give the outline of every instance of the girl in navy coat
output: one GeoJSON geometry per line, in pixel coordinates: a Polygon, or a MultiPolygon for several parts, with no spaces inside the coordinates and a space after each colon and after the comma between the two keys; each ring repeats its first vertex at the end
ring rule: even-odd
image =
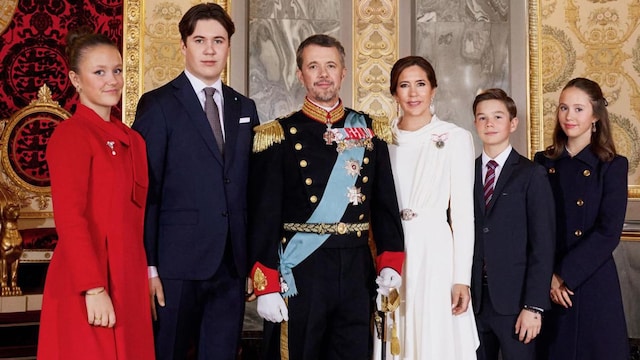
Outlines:
{"type": "Polygon", "coordinates": [[[566,85],[560,96],[552,145],[535,155],[535,161],[546,167],[555,197],[557,217],[557,241],[556,256],[550,294],[554,307],[542,331],[544,339],[541,359],[581,360],[598,359],[620,360],[629,358],[629,347],[618,276],[612,253],[619,243],[627,204],[627,184],[628,162],[626,158],[616,154],[607,109],[607,103],[598,84],[585,78],[575,78],[566,85]]]}

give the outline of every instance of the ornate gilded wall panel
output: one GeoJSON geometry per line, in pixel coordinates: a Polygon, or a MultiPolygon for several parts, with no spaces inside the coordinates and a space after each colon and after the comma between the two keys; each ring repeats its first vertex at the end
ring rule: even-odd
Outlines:
{"type": "Polygon", "coordinates": [[[370,114],[390,118],[396,115],[396,105],[388,90],[389,84],[389,75],[392,67],[398,56],[398,16],[397,12],[398,4],[397,0],[367,0],[363,1],[354,1],[353,48],[353,65],[354,73],[353,80],[354,84],[353,101],[354,107],[370,114]]]}
{"type": "Polygon", "coordinates": [[[599,83],[609,104],[608,108],[617,150],[629,159],[629,197],[640,197],[640,0],[624,1],[535,0],[530,2],[531,9],[530,30],[531,102],[530,111],[532,122],[530,138],[530,154],[543,149],[551,143],[551,137],[555,124],[558,98],[563,86],[569,80],[576,77],[587,77],[599,83]],[[537,72],[534,67],[539,61],[540,67],[537,72]],[[541,90],[535,87],[541,84],[541,90]]]}

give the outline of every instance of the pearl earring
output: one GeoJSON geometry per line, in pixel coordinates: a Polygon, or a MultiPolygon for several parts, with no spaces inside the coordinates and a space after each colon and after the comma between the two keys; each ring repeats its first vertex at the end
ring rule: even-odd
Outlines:
{"type": "Polygon", "coordinates": [[[592,133],[595,133],[596,131],[596,122],[592,122],[592,133]]]}
{"type": "Polygon", "coordinates": [[[431,99],[431,102],[429,106],[430,113],[433,115],[435,114],[435,107],[433,99],[431,99]]]}

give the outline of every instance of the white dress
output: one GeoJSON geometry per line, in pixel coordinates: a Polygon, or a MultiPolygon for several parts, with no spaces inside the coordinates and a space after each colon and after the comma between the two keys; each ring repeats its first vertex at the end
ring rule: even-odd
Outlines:
{"type": "MultiPolygon", "coordinates": [[[[453,316],[451,306],[451,292],[453,284],[470,284],[474,239],[473,185],[474,181],[474,150],[472,136],[468,131],[448,122],[440,120],[434,115],[429,124],[415,131],[404,131],[397,128],[397,119],[392,122],[394,134],[394,144],[389,146],[391,162],[400,209],[409,209],[418,215],[412,219],[402,221],[405,239],[406,259],[402,275],[401,304],[397,314],[402,355],[393,357],[387,355],[386,359],[439,360],[459,360],[476,359],[476,352],[479,342],[474,316],[471,304],[464,314],[453,316]],[[450,225],[447,219],[447,209],[450,209],[450,225]]],[[[381,359],[380,341],[375,341],[374,358],[381,359]]]]}

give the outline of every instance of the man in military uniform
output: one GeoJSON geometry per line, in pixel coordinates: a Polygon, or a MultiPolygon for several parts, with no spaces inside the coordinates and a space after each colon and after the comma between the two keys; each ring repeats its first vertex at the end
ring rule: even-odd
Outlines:
{"type": "Polygon", "coordinates": [[[376,281],[382,294],[401,285],[400,274],[404,259],[404,245],[401,225],[386,141],[390,141],[391,133],[387,120],[373,120],[365,114],[344,107],[339,95],[341,83],[346,74],[344,47],[335,39],[326,35],[313,35],[302,42],[297,51],[297,76],[307,91],[302,109],[285,117],[256,127],[252,168],[249,220],[251,255],[255,262],[251,274],[258,301],[258,312],[265,320],[265,350],[267,359],[366,359],[370,357],[372,300],[376,281]],[[374,266],[368,244],[370,230],[375,241],[378,254],[374,266]],[[376,269],[380,274],[374,283],[376,269]]]}

